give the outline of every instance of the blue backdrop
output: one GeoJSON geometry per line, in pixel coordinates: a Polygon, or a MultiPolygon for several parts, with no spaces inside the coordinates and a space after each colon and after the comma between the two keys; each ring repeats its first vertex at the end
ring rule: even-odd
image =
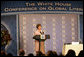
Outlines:
{"type": "Polygon", "coordinates": [[[10,34],[12,39],[10,44],[7,48],[7,52],[6,50],[7,53],[12,53],[13,55],[17,55],[17,31],[16,27],[17,29],[16,22],[16,15],[10,15],[6,16],[1,16],[1,24],[2,24],[6,27],[10,34]]]}

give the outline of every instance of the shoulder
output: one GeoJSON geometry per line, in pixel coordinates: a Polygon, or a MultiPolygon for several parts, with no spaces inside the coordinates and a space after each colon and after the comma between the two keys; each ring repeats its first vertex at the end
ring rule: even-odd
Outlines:
{"type": "Polygon", "coordinates": [[[34,32],[37,33],[39,31],[37,30],[34,32]]]}
{"type": "Polygon", "coordinates": [[[34,33],[34,35],[40,35],[40,33],[37,29],[34,33]]]}
{"type": "Polygon", "coordinates": [[[37,29],[34,33],[36,34],[39,33],[37,29]]]}

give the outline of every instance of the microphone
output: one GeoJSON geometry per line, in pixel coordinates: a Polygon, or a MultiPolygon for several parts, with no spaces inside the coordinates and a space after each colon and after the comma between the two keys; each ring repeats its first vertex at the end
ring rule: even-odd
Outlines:
{"type": "Polygon", "coordinates": [[[45,33],[41,30],[40,33],[43,34],[45,33]]]}

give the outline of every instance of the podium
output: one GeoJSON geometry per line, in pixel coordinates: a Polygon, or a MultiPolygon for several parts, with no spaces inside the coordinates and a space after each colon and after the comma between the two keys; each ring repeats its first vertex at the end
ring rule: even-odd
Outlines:
{"type": "Polygon", "coordinates": [[[46,41],[44,40],[50,39],[50,35],[36,35],[32,37],[34,38],[33,39],[40,41],[39,42],[39,52],[40,50],[40,42],[42,41],[46,41]]]}

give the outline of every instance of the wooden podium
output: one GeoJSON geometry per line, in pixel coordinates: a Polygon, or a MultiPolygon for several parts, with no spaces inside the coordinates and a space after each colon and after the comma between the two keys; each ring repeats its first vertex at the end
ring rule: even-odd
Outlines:
{"type": "Polygon", "coordinates": [[[44,40],[50,39],[50,35],[36,35],[32,38],[39,41],[39,51],[41,51],[40,48],[40,44],[41,46],[40,42],[42,41],[46,41],[44,40]]]}

